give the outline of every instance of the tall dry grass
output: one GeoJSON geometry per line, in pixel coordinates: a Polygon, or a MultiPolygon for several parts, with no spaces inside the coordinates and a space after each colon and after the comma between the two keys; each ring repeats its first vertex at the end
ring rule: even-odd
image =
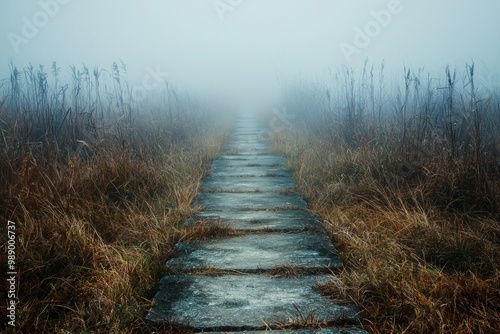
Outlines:
{"type": "Polygon", "coordinates": [[[307,198],[311,209],[319,213],[333,240],[340,250],[345,266],[340,278],[320,288],[331,298],[356,302],[362,313],[363,327],[372,333],[496,333],[500,331],[500,182],[500,135],[499,131],[500,107],[498,95],[476,88],[474,77],[474,66],[470,64],[460,76],[447,68],[443,79],[427,77],[421,72],[405,69],[403,79],[390,90],[384,78],[383,67],[378,75],[366,66],[358,76],[353,69],[344,69],[335,75],[327,88],[316,85],[298,85],[284,94],[286,110],[294,115],[293,123],[288,130],[274,134],[274,148],[286,155],[300,190],[307,198]]]}
{"type": "MultiPolygon", "coordinates": [[[[41,67],[19,70],[12,65],[10,78],[3,83],[4,98],[0,107],[1,133],[0,151],[1,219],[15,221],[17,230],[17,267],[19,273],[16,328],[7,327],[2,321],[2,330],[13,333],[134,333],[151,331],[144,322],[145,313],[151,305],[151,298],[176,240],[193,236],[182,229],[181,223],[192,210],[190,205],[213,157],[219,152],[228,133],[230,117],[221,113],[216,105],[198,102],[180,94],[167,85],[167,89],[138,104],[131,100],[123,66],[115,64],[108,79],[104,78],[103,71],[71,68],[71,83],[61,84],[58,66],[54,65],[50,75],[41,67]]],[[[1,306],[1,317],[6,319],[6,304],[1,306]]],[[[6,232],[1,238],[2,250],[6,244],[6,232]]],[[[2,260],[1,269],[6,273],[6,263],[2,260]]]]}

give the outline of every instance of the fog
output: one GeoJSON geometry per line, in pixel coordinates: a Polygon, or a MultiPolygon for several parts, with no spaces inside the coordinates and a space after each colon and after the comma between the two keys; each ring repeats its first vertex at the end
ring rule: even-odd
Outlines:
{"type": "Polygon", "coordinates": [[[474,60],[479,75],[486,81],[496,77],[491,74],[500,72],[499,58],[500,4],[497,0],[472,1],[390,0],[157,0],[140,1],[122,0],[51,0],[29,1],[6,0],[1,3],[0,75],[3,79],[9,75],[9,62],[20,68],[32,63],[35,67],[42,63],[48,69],[54,60],[63,71],[72,65],[104,68],[109,69],[114,61],[126,63],[129,80],[140,84],[148,79],[151,71],[161,75],[174,85],[194,94],[214,95],[239,103],[275,100],[279,94],[278,78],[284,76],[297,76],[305,78],[322,78],[328,71],[344,65],[359,67],[367,59],[375,65],[385,61],[388,68],[423,67],[430,72],[443,73],[447,63],[460,69],[474,60]]]}

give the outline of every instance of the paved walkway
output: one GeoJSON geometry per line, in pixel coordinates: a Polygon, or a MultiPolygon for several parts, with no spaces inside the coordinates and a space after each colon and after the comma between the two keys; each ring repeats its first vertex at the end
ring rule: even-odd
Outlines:
{"type": "Polygon", "coordinates": [[[276,333],[367,333],[349,326],[357,324],[357,310],[349,305],[339,305],[324,297],[316,288],[317,284],[332,279],[332,272],[336,272],[342,265],[335,248],[324,233],[316,216],[308,211],[305,200],[293,191],[294,184],[290,174],[284,167],[285,161],[283,157],[268,153],[266,142],[260,140],[263,130],[255,119],[241,117],[235,127],[232,139],[226,148],[227,153],[213,162],[211,175],[205,179],[202,190],[195,203],[204,208],[194,219],[199,220],[225,222],[241,233],[236,236],[200,242],[176,244],[179,256],[166,263],[173,274],[162,278],[158,292],[154,298],[156,303],[147,316],[147,320],[154,323],[176,323],[200,331],[255,331],[279,328],[284,324],[297,323],[318,323],[328,328],[321,331],[307,330],[276,331],[276,333]]]}

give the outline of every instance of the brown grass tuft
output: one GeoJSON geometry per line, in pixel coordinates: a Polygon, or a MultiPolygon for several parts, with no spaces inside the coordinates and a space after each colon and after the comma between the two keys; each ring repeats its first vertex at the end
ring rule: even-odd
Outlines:
{"type": "Polygon", "coordinates": [[[180,241],[188,242],[193,240],[196,241],[214,239],[225,237],[231,237],[238,236],[242,235],[242,232],[235,229],[227,223],[222,221],[206,220],[201,220],[196,222],[194,226],[183,230],[179,240],[180,241]]]}
{"type": "Polygon", "coordinates": [[[296,266],[292,265],[278,265],[266,271],[266,274],[276,278],[280,277],[284,277],[293,278],[299,277],[307,273],[306,271],[296,266]]]}

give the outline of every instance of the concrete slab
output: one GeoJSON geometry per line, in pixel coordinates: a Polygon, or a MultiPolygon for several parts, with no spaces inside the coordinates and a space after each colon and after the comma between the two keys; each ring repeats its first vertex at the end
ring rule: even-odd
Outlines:
{"type": "Polygon", "coordinates": [[[298,309],[304,318],[313,313],[315,318],[329,324],[334,324],[338,322],[355,324],[357,320],[357,311],[354,307],[345,305],[337,305],[323,296],[314,288],[319,279],[326,280],[329,276],[313,277],[309,276],[296,278],[272,278],[260,275],[224,276],[217,277],[176,275],[163,277],[158,291],[154,298],[155,304],[146,317],[148,321],[155,323],[175,323],[199,330],[225,331],[252,330],[266,329],[266,325],[275,326],[279,323],[287,323],[291,320],[298,320],[300,316],[298,309]]]}
{"type": "Polygon", "coordinates": [[[271,167],[281,167],[284,165],[276,161],[266,161],[262,159],[246,160],[225,160],[219,159],[221,160],[215,160],[212,164],[212,168],[222,168],[255,167],[260,167],[264,168],[271,167]]]}
{"type": "Polygon", "coordinates": [[[243,160],[262,159],[271,159],[274,161],[278,161],[284,164],[286,162],[286,158],[272,153],[267,153],[258,155],[244,154],[227,154],[223,155],[217,159],[232,160],[243,160]]]}
{"type": "Polygon", "coordinates": [[[258,131],[262,129],[262,126],[257,122],[242,122],[240,123],[236,123],[234,124],[233,133],[235,134],[249,132],[254,131],[258,131]]]}
{"type": "Polygon", "coordinates": [[[233,142],[229,143],[224,146],[225,149],[232,149],[250,151],[254,151],[258,150],[263,151],[267,151],[267,144],[264,142],[259,142],[252,140],[253,141],[243,142],[233,142]]]}
{"type": "Polygon", "coordinates": [[[226,155],[235,155],[243,157],[248,156],[256,156],[274,154],[266,149],[265,150],[257,151],[258,152],[254,151],[234,150],[230,150],[220,157],[224,157],[226,155]]]}
{"type": "Polygon", "coordinates": [[[169,260],[166,265],[174,271],[213,268],[243,272],[253,272],[272,269],[281,266],[291,266],[308,271],[316,271],[328,268],[341,268],[342,264],[338,256],[337,251],[325,233],[301,232],[299,233],[275,233],[255,234],[191,243],[180,243],[176,245],[176,250],[180,253],[179,257],[169,260]]]}
{"type": "Polygon", "coordinates": [[[270,176],[279,177],[286,177],[291,178],[291,173],[285,170],[279,166],[271,166],[267,167],[257,166],[247,166],[245,167],[222,168],[212,167],[210,171],[210,176],[217,177],[272,177],[270,176]]]}
{"type": "Polygon", "coordinates": [[[239,128],[241,129],[236,129],[236,131],[232,133],[231,138],[230,136],[231,141],[237,141],[241,139],[251,138],[258,139],[262,137],[263,130],[259,129],[253,129],[247,128],[249,129],[239,128]]]}
{"type": "Polygon", "coordinates": [[[264,130],[256,129],[244,129],[242,128],[237,131],[239,132],[234,132],[231,137],[230,136],[232,142],[236,142],[243,139],[244,140],[250,138],[257,140],[261,138],[262,137],[262,133],[264,133],[264,130]]]}
{"type": "Polygon", "coordinates": [[[243,122],[239,123],[235,123],[233,130],[233,134],[245,133],[247,132],[258,131],[262,130],[262,127],[256,122],[243,122]]]}
{"type": "Polygon", "coordinates": [[[212,167],[218,168],[227,167],[235,167],[254,166],[273,167],[284,166],[286,162],[285,158],[270,154],[263,154],[259,155],[225,155],[218,159],[212,162],[212,167]]]}
{"type": "Polygon", "coordinates": [[[249,334],[258,334],[262,333],[281,334],[368,334],[368,332],[364,330],[358,328],[348,327],[343,328],[333,328],[311,329],[285,330],[261,331],[249,331],[227,332],[203,332],[209,334],[240,334],[244,333],[249,334]]]}
{"type": "Polygon", "coordinates": [[[307,209],[307,204],[303,198],[297,194],[293,193],[288,195],[272,192],[264,192],[262,193],[203,193],[199,194],[194,203],[196,205],[202,205],[205,211],[254,210],[273,210],[296,209],[307,209]]]}
{"type": "Polygon", "coordinates": [[[207,177],[204,181],[201,190],[203,192],[275,192],[292,191],[294,184],[293,180],[291,178],[279,177],[226,177],[221,176],[217,177],[207,177]]]}
{"type": "Polygon", "coordinates": [[[263,137],[263,132],[261,131],[257,131],[253,132],[250,132],[234,134],[231,137],[230,143],[239,143],[237,144],[244,142],[260,142],[263,137]]]}
{"type": "Polygon", "coordinates": [[[238,230],[260,230],[264,229],[275,230],[292,230],[315,229],[322,230],[322,226],[319,217],[309,211],[301,210],[281,210],[277,211],[235,211],[213,212],[200,212],[193,217],[193,222],[198,219],[224,221],[230,226],[238,230]]]}

